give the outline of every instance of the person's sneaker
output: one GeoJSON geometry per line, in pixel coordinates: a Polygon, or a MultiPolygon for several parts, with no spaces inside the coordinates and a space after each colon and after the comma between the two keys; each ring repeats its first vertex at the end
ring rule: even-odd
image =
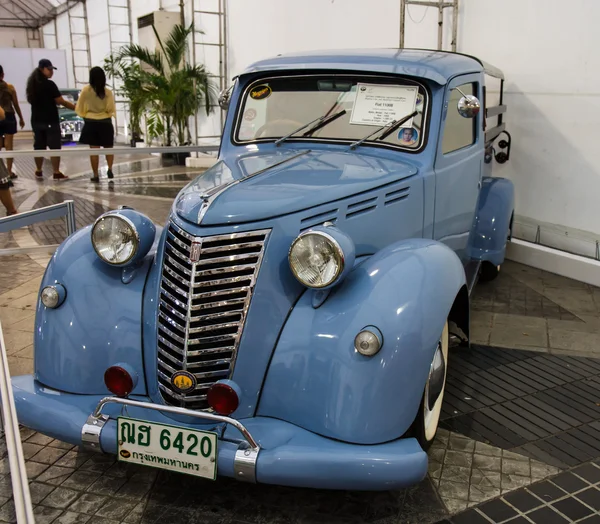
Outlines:
{"type": "Polygon", "coordinates": [[[10,179],[14,179],[18,178],[18,175],[15,174],[11,172],[9,175],[10,179]]]}
{"type": "Polygon", "coordinates": [[[95,183],[99,183],[99,177],[92,177],[91,176],[90,181],[95,183]]]}
{"type": "Polygon", "coordinates": [[[43,172],[41,171],[35,171],[35,175],[36,179],[41,180],[43,179],[43,172]]]}
{"type": "Polygon", "coordinates": [[[53,178],[53,180],[58,181],[63,181],[68,180],[69,177],[59,172],[60,173],[54,173],[53,178]]]}
{"type": "Polygon", "coordinates": [[[107,172],[107,176],[109,179],[113,179],[114,178],[114,174],[113,174],[112,170],[109,169],[107,172]]]}

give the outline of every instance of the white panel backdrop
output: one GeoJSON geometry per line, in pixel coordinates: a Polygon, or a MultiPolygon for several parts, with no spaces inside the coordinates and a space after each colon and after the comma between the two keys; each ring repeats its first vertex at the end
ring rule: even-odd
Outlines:
{"type": "Polygon", "coordinates": [[[51,60],[54,66],[58,68],[54,75],[53,80],[59,88],[66,88],[70,86],[67,79],[67,56],[65,51],[61,49],[30,49],[8,48],[0,48],[0,64],[4,67],[6,81],[14,85],[17,91],[19,101],[24,117],[26,124],[25,130],[30,130],[30,116],[31,114],[30,107],[26,100],[26,85],[27,79],[37,65],[40,59],[45,58],[51,60]]]}
{"type": "MultiPolygon", "coordinates": [[[[496,168],[496,173],[512,178],[517,188],[517,211],[522,235],[533,235],[535,231],[528,223],[543,224],[547,242],[574,250],[573,243],[580,243],[580,253],[595,248],[593,240],[600,237],[600,207],[596,203],[600,188],[600,167],[596,159],[596,149],[600,139],[600,40],[597,27],[600,16],[600,0],[537,0],[461,0],[458,37],[458,51],[477,55],[504,70],[507,78],[508,126],[513,135],[512,162],[496,168]]],[[[251,0],[227,0],[229,79],[255,60],[286,52],[324,48],[397,47],[399,43],[400,0],[251,0]]],[[[406,46],[433,48],[437,45],[437,9],[411,5],[407,18],[406,46]]],[[[107,16],[101,13],[108,0],[96,0],[88,5],[92,63],[97,64],[109,53],[107,16]]],[[[132,1],[133,41],[137,40],[136,18],[161,8],[177,12],[178,0],[132,1]]],[[[65,14],[57,19],[58,47],[70,54],[67,18],[65,14]]],[[[207,33],[199,39],[212,40],[216,29],[209,15],[196,15],[196,24],[207,33]]],[[[197,46],[197,59],[212,70],[218,67],[208,47],[197,46]]],[[[200,115],[200,131],[209,135],[218,131],[217,120],[200,115]]],[[[196,0],[197,9],[211,10],[217,7],[217,0],[196,0]]],[[[444,47],[449,48],[450,18],[445,17],[444,47]]],[[[187,22],[191,21],[191,0],[184,0],[187,22]]],[[[53,29],[45,28],[45,34],[54,33],[53,29]]]]}

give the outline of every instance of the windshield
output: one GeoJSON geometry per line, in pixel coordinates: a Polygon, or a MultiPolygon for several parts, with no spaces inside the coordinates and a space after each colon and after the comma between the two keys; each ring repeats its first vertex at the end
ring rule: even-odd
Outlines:
{"type": "Polygon", "coordinates": [[[78,99],[79,95],[79,91],[68,91],[66,92],[61,92],[61,95],[63,99],[72,103],[76,103],[78,99]]]}
{"type": "Polygon", "coordinates": [[[365,142],[389,145],[410,150],[418,150],[423,145],[426,120],[427,92],[422,85],[405,79],[333,75],[325,76],[282,77],[262,80],[248,87],[242,98],[235,138],[237,142],[247,142],[280,139],[301,128],[286,140],[302,139],[341,140],[353,142],[363,138],[388,123],[417,111],[417,115],[409,120],[383,140],[375,142],[376,136],[365,142]],[[336,115],[344,111],[340,116],[313,131],[304,129],[305,125],[313,120],[336,115]]]}

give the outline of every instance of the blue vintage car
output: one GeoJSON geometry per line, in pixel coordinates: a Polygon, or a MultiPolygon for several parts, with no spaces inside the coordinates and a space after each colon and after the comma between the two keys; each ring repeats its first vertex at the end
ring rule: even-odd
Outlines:
{"type": "Polygon", "coordinates": [[[511,139],[495,140],[504,132],[502,90],[499,105],[485,108],[487,77],[503,80],[501,72],[472,57],[454,53],[393,49],[322,52],[282,56],[252,64],[221,99],[228,112],[217,164],[180,191],[163,228],[131,208],[110,211],[68,238],[55,252],[43,279],[36,317],[34,374],[12,378],[20,423],[63,441],[115,455],[122,460],[213,479],[219,474],[250,482],[334,489],[387,490],[418,483],[427,474],[427,449],[435,438],[445,386],[450,339],[469,344],[469,295],[478,278],[493,279],[503,261],[513,215],[513,186],[509,180],[491,177],[492,163],[508,160],[511,139]]]}

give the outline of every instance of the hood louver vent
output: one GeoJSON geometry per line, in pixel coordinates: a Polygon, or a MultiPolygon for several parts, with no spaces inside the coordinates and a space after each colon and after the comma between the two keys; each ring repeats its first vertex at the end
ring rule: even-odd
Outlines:
{"type": "Polygon", "coordinates": [[[301,232],[316,226],[322,225],[325,222],[330,222],[335,223],[337,220],[338,209],[335,209],[327,211],[314,215],[312,215],[301,220],[301,224],[300,229],[301,232]]]}
{"type": "Polygon", "coordinates": [[[371,211],[375,210],[377,206],[377,197],[373,197],[368,199],[348,205],[347,210],[346,217],[347,219],[361,215],[371,211]]]}
{"type": "Polygon", "coordinates": [[[387,193],[385,195],[385,205],[389,205],[398,202],[407,198],[410,192],[410,187],[407,186],[387,193]]]}

